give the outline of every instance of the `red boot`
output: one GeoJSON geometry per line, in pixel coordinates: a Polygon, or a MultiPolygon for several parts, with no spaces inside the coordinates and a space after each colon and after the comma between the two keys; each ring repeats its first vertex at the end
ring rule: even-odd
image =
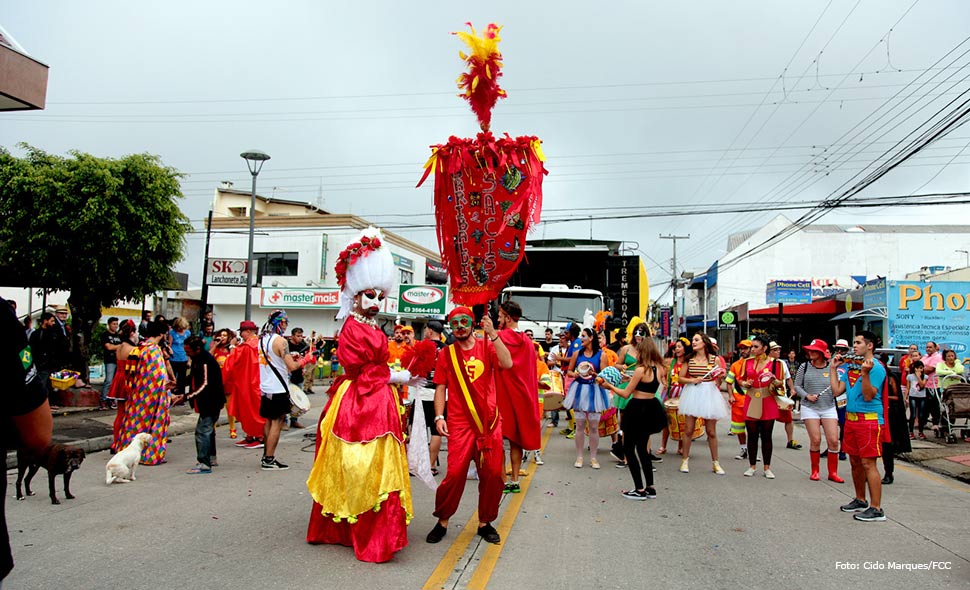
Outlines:
{"type": "Polygon", "coordinates": [[[837,472],[839,461],[837,452],[830,452],[827,457],[829,474],[828,477],[829,480],[837,483],[844,483],[844,479],[839,476],[837,472]]]}
{"type": "Polygon", "coordinates": [[[820,478],[819,472],[820,464],[820,451],[810,451],[811,471],[810,480],[814,481],[818,481],[820,478]]]}

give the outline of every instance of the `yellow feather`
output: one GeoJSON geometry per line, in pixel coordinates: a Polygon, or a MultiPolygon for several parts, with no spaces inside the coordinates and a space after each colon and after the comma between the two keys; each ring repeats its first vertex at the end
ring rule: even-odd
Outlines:
{"type": "Polygon", "coordinates": [[[485,68],[485,72],[488,79],[491,79],[492,77],[490,71],[490,69],[486,64],[485,68]]]}
{"type": "Polygon", "coordinates": [[[471,92],[474,92],[477,88],[479,81],[479,77],[477,76],[476,75],[472,82],[471,87],[471,92]]]}
{"type": "Polygon", "coordinates": [[[460,58],[464,61],[466,61],[468,56],[462,51],[459,51],[460,58]]]}

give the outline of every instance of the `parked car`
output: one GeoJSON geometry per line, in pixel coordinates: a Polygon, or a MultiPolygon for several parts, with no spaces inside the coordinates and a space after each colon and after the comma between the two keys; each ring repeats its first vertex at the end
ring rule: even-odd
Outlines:
{"type": "Polygon", "coordinates": [[[894,348],[879,348],[874,351],[874,354],[877,359],[884,353],[889,355],[888,367],[891,374],[899,378],[901,377],[900,366],[900,362],[908,353],[908,349],[894,348]]]}

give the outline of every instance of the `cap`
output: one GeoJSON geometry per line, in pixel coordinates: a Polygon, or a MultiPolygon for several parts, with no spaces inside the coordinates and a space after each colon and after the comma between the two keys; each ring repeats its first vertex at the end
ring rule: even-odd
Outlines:
{"type": "Polygon", "coordinates": [[[778,349],[782,349],[781,345],[774,341],[771,341],[769,345],[769,349],[771,350],[778,349]]]}
{"type": "Polygon", "coordinates": [[[738,343],[738,347],[746,347],[750,348],[753,344],[751,340],[747,339],[743,340],[738,343]]]}
{"type": "Polygon", "coordinates": [[[822,354],[827,357],[829,356],[829,352],[827,343],[823,340],[819,339],[813,339],[809,345],[804,345],[803,349],[807,351],[816,351],[822,354]]]}
{"type": "Polygon", "coordinates": [[[447,318],[448,321],[460,315],[466,315],[470,317],[475,317],[471,309],[465,306],[457,306],[448,313],[447,318]]]}
{"type": "Polygon", "coordinates": [[[413,333],[414,331],[413,327],[408,325],[406,325],[401,327],[402,332],[409,333],[407,332],[413,333]]]}
{"type": "Polygon", "coordinates": [[[439,334],[443,333],[444,329],[443,325],[440,321],[436,320],[432,320],[428,322],[427,327],[433,331],[439,334]]]}
{"type": "Polygon", "coordinates": [[[837,348],[850,348],[850,346],[847,340],[845,339],[838,339],[835,343],[834,347],[837,348]]]}
{"type": "Polygon", "coordinates": [[[245,320],[240,323],[239,329],[240,331],[247,330],[255,331],[260,328],[253,322],[249,320],[245,320]]]}

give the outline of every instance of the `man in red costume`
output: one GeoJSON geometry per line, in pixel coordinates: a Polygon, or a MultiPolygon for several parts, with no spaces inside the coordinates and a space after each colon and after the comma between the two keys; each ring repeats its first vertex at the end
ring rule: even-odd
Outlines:
{"type": "Polygon", "coordinates": [[[260,372],[257,334],[259,329],[254,322],[248,320],[241,322],[239,330],[243,342],[234,349],[227,359],[223,367],[224,389],[230,393],[228,413],[237,418],[247,436],[235,445],[248,448],[263,448],[264,444],[261,436],[266,422],[259,414],[260,398],[260,372]]]}
{"type": "Polygon", "coordinates": [[[448,320],[456,341],[439,352],[435,372],[434,424],[438,432],[448,440],[447,472],[436,493],[435,514],[439,521],[425,539],[430,543],[437,543],[445,536],[449,519],[457,510],[465,485],[469,462],[474,461],[479,475],[478,534],[487,542],[500,543],[500,536],[490,523],[497,517],[504,482],[502,472],[504,456],[495,385],[496,370],[513,368],[512,357],[487,314],[481,324],[487,340],[473,337],[473,313],[468,307],[459,306],[449,313],[448,320]],[[448,393],[447,406],[447,422],[445,419],[446,389],[448,393]]]}
{"type": "Polygon", "coordinates": [[[518,330],[518,321],[522,314],[521,306],[511,299],[501,304],[498,314],[499,328],[499,337],[511,354],[513,366],[509,369],[499,369],[495,380],[499,413],[502,420],[502,435],[510,441],[511,479],[505,483],[505,493],[520,493],[519,476],[524,451],[538,451],[541,445],[541,416],[538,404],[538,375],[536,346],[530,336],[518,330]]]}

